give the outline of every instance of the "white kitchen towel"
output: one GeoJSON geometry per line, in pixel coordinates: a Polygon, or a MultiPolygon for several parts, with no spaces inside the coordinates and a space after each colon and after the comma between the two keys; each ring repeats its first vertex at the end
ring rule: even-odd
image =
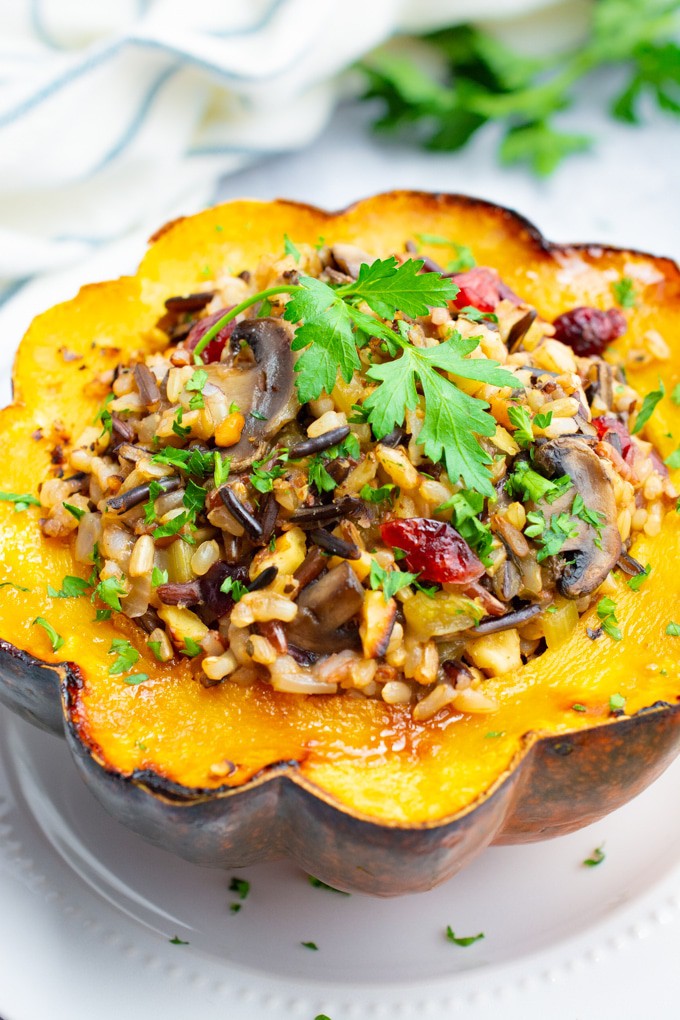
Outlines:
{"type": "Polygon", "coordinates": [[[207,201],[218,178],[264,155],[308,145],[327,123],[338,97],[340,71],[398,31],[421,31],[474,18],[511,17],[552,4],[553,0],[191,0],[0,0],[0,293],[15,281],[82,259],[94,247],[207,201]]]}

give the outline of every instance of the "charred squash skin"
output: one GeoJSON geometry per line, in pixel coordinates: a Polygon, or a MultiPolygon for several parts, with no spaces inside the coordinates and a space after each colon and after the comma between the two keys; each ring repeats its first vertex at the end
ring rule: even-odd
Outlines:
{"type": "MultiPolygon", "coordinates": [[[[67,547],[41,538],[38,507],[16,514],[8,503],[0,503],[0,582],[13,581],[31,590],[0,589],[0,701],[35,723],[66,736],[84,780],[111,814],[146,838],[196,863],[231,868],[290,854],[306,870],[338,888],[390,896],[429,888],[451,876],[490,843],[525,842],[562,834],[594,821],[633,797],[661,773],[680,751],[680,640],[664,633],[679,601],[680,515],[670,512],[658,537],[639,540],[631,553],[654,569],[638,594],[621,582],[614,597],[625,640],[588,639],[585,620],[565,646],[488,685],[500,708],[492,717],[463,718],[446,713],[417,725],[403,708],[338,696],[305,698],[225,684],[206,690],[194,681],[187,661],[169,668],[150,661],[136,627],[122,618],[94,625],[88,599],[48,599],[44,589],[75,570],[67,547]],[[122,634],[138,646],[149,682],[133,688],[108,675],[110,642],[122,634]],[[54,655],[43,629],[31,625],[38,615],[49,619],[66,644],[54,655]],[[609,711],[609,696],[623,694],[627,713],[617,718],[609,711]],[[587,713],[573,712],[574,703],[587,704],[587,713]],[[209,768],[224,763],[227,777],[209,768]]],[[[192,291],[205,266],[236,271],[253,266],[263,253],[281,251],[284,232],[296,243],[347,241],[383,257],[419,233],[436,233],[470,244],[479,263],[497,267],[507,284],[550,319],[576,305],[612,307],[611,281],[632,275],[639,298],[618,349],[636,348],[646,330],[657,329],[672,347],[673,358],[628,371],[631,382],[644,395],[664,380],[668,394],[680,380],[680,271],[669,259],[593,246],[552,246],[525,220],[508,210],[465,197],[398,192],[372,198],[336,214],[289,202],[235,202],[169,225],[158,233],[136,276],[84,288],[76,298],[37,317],[20,346],[14,370],[15,404],[0,413],[0,454],[5,470],[3,489],[30,493],[49,472],[53,449],[89,425],[104,395],[82,385],[135,350],[152,350],[163,342],[154,329],[167,297],[192,291]],[[63,348],[83,358],[64,359],[63,348]]],[[[680,444],[680,410],[667,397],[655,411],[646,433],[665,457],[680,444]]]]}

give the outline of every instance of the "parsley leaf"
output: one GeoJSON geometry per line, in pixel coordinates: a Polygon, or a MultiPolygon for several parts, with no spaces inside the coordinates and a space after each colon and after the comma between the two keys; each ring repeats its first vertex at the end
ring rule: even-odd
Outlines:
{"type": "Polygon", "coordinates": [[[311,950],[315,951],[319,950],[317,944],[312,941],[303,942],[300,944],[304,947],[311,950]]]}
{"type": "Polygon", "coordinates": [[[47,593],[50,598],[76,598],[85,594],[90,589],[90,582],[79,577],[71,576],[68,575],[63,578],[61,590],[55,590],[51,585],[47,584],[47,593]]]}
{"type": "Polygon", "coordinates": [[[138,674],[131,674],[124,678],[124,682],[129,685],[134,686],[142,683],[150,679],[146,673],[140,673],[138,674]]]}
{"type": "Polygon", "coordinates": [[[474,936],[468,936],[464,937],[456,936],[451,927],[452,926],[447,926],[446,933],[446,940],[460,947],[467,947],[484,938],[484,933],[480,933],[474,936]]]}
{"type": "Polygon", "coordinates": [[[491,460],[481,447],[476,437],[494,435],[497,421],[487,411],[488,403],[470,396],[441,374],[440,370],[500,387],[516,386],[518,380],[494,361],[485,358],[473,359],[466,357],[478,346],[479,338],[464,338],[455,331],[448,340],[432,348],[417,348],[399,337],[402,354],[395,360],[371,367],[366,375],[383,383],[362,404],[370,412],[369,419],[376,437],[381,438],[404,421],[406,409],[412,409],[417,405],[416,379],[420,380],[425,400],[425,418],[418,440],[426,455],[435,463],[443,459],[451,482],[462,478],[466,487],[489,496],[494,494],[487,467],[491,460]]]}
{"type": "Polygon", "coordinates": [[[645,568],[641,573],[629,578],[626,582],[629,588],[635,592],[639,591],[651,572],[651,564],[647,564],[645,568]]]}
{"type": "Polygon", "coordinates": [[[392,320],[398,311],[410,317],[427,315],[432,306],[441,307],[458,295],[459,289],[455,283],[437,273],[421,273],[424,264],[422,260],[408,260],[398,265],[395,255],[383,260],[378,259],[369,265],[363,263],[356,281],[338,288],[337,293],[344,298],[365,301],[371,309],[384,319],[392,320]]]}
{"type": "Polygon", "coordinates": [[[675,451],[670,454],[664,461],[667,466],[673,470],[680,468],[680,446],[675,451]]]}
{"type": "Polygon", "coordinates": [[[10,502],[14,504],[15,513],[24,511],[30,506],[41,506],[40,501],[35,497],[30,494],[20,494],[9,492],[0,492],[0,501],[10,502]]]}
{"type": "Polygon", "coordinates": [[[619,280],[612,283],[611,288],[615,298],[620,307],[629,309],[635,307],[636,303],[636,294],[633,280],[628,276],[623,276],[619,280]]]}
{"type": "Polygon", "coordinates": [[[33,626],[38,625],[42,627],[46,632],[50,641],[51,647],[54,652],[58,651],[64,644],[64,638],[58,634],[52,625],[43,617],[37,617],[33,622],[33,626]]]}
{"type": "Polygon", "coordinates": [[[666,635],[676,637],[680,637],[680,624],[672,621],[668,623],[668,624],[665,630],[666,635]]]}
{"type": "Polygon", "coordinates": [[[250,890],[250,882],[244,879],[233,876],[230,882],[229,891],[237,893],[238,899],[245,900],[249,894],[250,890]]]}
{"type": "Polygon", "coordinates": [[[671,400],[674,405],[680,406],[680,383],[675,385],[671,394],[671,400]]]}
{"type": "Polygon", "coordinates": [[[414,582],[419,575],[399,570],[386,570],[374,559],[372,559],[369,576],[370,587],[374,590],[382,589],[385,602],[389,601],[398,591],[414,582]]]}
{"type": "Polygon", "coordinates": [[[96,595],[108,606],[114,610],[120,612],[121,610],[120,596],[126,594],[126,588],[118,578],[114,577],[110,577],[103,580],[98,583],[92,595],[93,601],[96,595]]]}
{"type": "Polygon", "coordinates": [[[303,322],[297,329],[291,346],[293,350],[305,350],[296,363],[298,395],[302,403],[318,398],[323,389],[328,393],[334,388],[338,368],[347,383],[360,365],[352,327],[352,322],[349,309],[337,292],[321,281],[304,275],[300,280],[300,288],[287,303],[284,318],[290,322],[303,322]]]}
{"type": "Polygon", "coordinates": [[[600,865],[605,859],[605,854],[602,847],[598,847],[592,852],[591,856],[583,861],[583,866],[591,868],[600,865]]]}
{"type": "Polygon", "coordinates": [[[640,432],[650,418],[657,405],[666,393],[663,381],[659,378],[659,389],[649,393],[644,397],[642,405],[636,417],[635,423],[631,431],[632,435],[640,432]]]}
{"type": "Polygon", "coordinates": [[[618,641],[622,640],[622,634],[616,616],[616,611],[617,605],[610,597],[606,596],[599,601],[597,605],[596,610],[598,616],[602,622],[602,629],[606,633],[614,640],[618,641]]]}
{"type": "Polygon", "coordinates": [[[231,577],[227,577],[220,587],[220,591],[225,594],[230,595],[235,602],[237,602],[248,592],[248,588],[240,581],[231,577]]]}
{"type": "Polygon", "coordinates": [[[573,485],[571,479],[567,474],[552,480],[547,479],[531,468],[527,462],[519,461],[516,465],[513,472],[507,477],[505,485],[506,492],[512,496],[519,496],[521,500],[526,501],[538,502],[544,498],[550,505],[573,485]]]}
{"type": "Polygon", "coordinates": [[[478,515],[484,511],[484,497],[479,493],[469,490],[461,490],[453,495],[450,499],[436,508],[436,513],[452,510],[452,524],[467,543],[478,555],[486,566],[490,566],[489,554],[493,545],[493,537],[490,527],[479,520],[478,515]]]}
{"type": "Polygon", "coordinates": [[[76,520],[80,521],[87,511],[68,503],[64,501],[62,504],[63,506],[76,520]]]}
{"type": "Polygon", "coordinates": [[[337,483],[324,466],[324,458],[321,454],[317,454],[309,461],[308,472],[309,483],[314,485],[319,493],[332,491],[337,487],[337,483]]]}
{"type": "Polygon", "coordinates": [[[531,420],[529,413],[526,407],[518,405],[510,405],[508,408],[508,417],[510,421],[515,428],[513,435],[514,440],[521,448],[525,448],[531,444],[534,438],[531,420]]]}
{"type": "Polygon", "coordinates": [[[108,671],[110,675],[118,675],[131,669],[140,658],[139,652],[127,640],[117,638],[113,639],[108,654],[115,654],[116,658],[108,671]]]}
{"type": "Polygon", "coordinates": [[[392,483],[388,483],[380,487],[375,487],[368,484],[364,484],[359,492],[359,497],[367,502],[376,504],[393,499],[393,491],[397,487],[392,483]]]}
{"type": "Polygon", "coordinates": [[[157,587],[168,582],[168,570],[154,566],[152,570],[151,581],[153,587],[157,587]]]}
{"type": "Polygon", "coordinates": [[[301,258],[301,254],[299,250],[291,240],[288,235],[284,233],[284,251],[286,255],[291,255],[294,259],[296,263],[299,263],[301,258]]]}

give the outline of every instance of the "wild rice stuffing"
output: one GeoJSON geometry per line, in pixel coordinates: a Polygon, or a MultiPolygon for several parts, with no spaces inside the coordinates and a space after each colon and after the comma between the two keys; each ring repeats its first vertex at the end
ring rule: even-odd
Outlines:
{"type": "MultiPolygon", "coordinates": [[[[138,357],[98,381],[110,389],[96,424],[86,429],[67,453],[71,476],[50,478],[41,487],[45,535],[71,541],[76,562],[95,569],[96,591],[104,605],[137,621],[155,658],[164,663],[189,655],[202,684],[266,682],[278,691],[310,695],[340,693],[411,705],[415,719],[426,720],[443,709],[479,714],[495,710],[483,679],[504,673],[564,641],[587,608],[606,595],[613,568],[634,576],[644,570],[627,552],[636,533],[657,534],[675,492],[661,459],[642,437],[644,405],[619,368],[600,357],[609,343],[626,330],[626,320],[618,310],[574,309],[552,323],[543,321],[487,267],[450,274],[406,251],[382,262],[349,245],[297,248],[286,239],[286,256],[265,258],[257,268],[168,300],[158,327],[168,343],[162,353],[138,357]]],[[[640,356],[669,357],[663,338],[656,333],[640,356]]]]}

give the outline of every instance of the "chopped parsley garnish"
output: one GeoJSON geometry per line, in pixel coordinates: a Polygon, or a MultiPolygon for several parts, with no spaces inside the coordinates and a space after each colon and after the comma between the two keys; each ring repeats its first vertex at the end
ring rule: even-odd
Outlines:
{"type": "Polygon", "coordinates": [[[638,434],[649,420],[656,407],[666,393],[663,381],[659,377],[659,390],[649,392],[644,398],[639,412],[636,417],[635,424],[631,430],[631,434],[638,434]]]}
{"type": "Polygon", "coordinates": [[[673,404],[680,407],[680,382],[674,386],[674,387],[671,393],[671,397],[670,398],[673,404]]]}
{"type": "Polygon", "coordinates": [[[505,488],[509,495],[517,497],[524,501],[538,502],[543,499],[551,504],[572,487],[572,480],[567,474],[552,480],[545,478],[531,468],[527,462],[521,460],[515,467],[513,472],[507,477],[505,488]]]}
{"type": "Polygon", "coordinates": [[[273,491],[274,481],[284,475],[287,469],[286,465],[287,454],[282,451],[272,463],[270,457],[264,459],[259,461],[254,461],[252,465],[252,471],[250,475],[250,482],[255,489],[263,494],[269,492],[273,491]],[[262,466],[269,462],[271,462],[268,468],[262,466]]]}
{"type": "Polygon", "coordinates": [[[244,879],[237,877],[232,877],[229,887],[229,891],[236,893],[236,894],[240,900],[245,900],[250,892],[250,882],[244,879]]]}
{"type": "Polygon", "coordinates": [[[299,263],[301,258],[301,254],[299,250],[286,233],[284,236],[284,253],[293,257],[296,263],[299,263]]]}
{"type": "Polygon", "coordinates": [[[103,580],[98,583],[92,595],[93,601],[96,595],[103,602],[113,610],[120,612],[122,608],[120,601],[120,596],[127,594],[126,588],[122,582],[116,577],[111,577],[103,580]]]}
{"type": "Polygon", "coordinates": [[[552,423],[553,411],[549,411],[546,413],[538,413],[534,416],[532,424],[541,429],[545,429],[552,423]]]}
{"type": "Polygon", "coordinates": [[[9,492],[0,492],[0,501],[4,501],[13,503],[15,512],[23,512],[30,506],[41,506],[40,501],[35,497],[30,494],[20,494],[9,492]]]}
{"type": "Polygon", "coordinates": [[[184,637],[183,651],[190,657],[194,657],[200,654],[203,650],[199,642],[188,636],[184,637]]]}
{"type": "Polygon", "coordinates": [[[258,420],[262,421],[266,421],[269,419],[257,409],[254,409],[249,412],[250,416],[258,420]]]}
{"type": "Polygon", "coordinates": [[[189,945],[189,942],[181,939],[176,935],[168,940],[170,944],[177,945],[189,945]]]}
{"type": "Polygon", "coordinates": [[[616,693],[611,695],[609,701],[609,707],[611,712],[619,712],[623,710],[625,706],[625,699],[620,693],[616,693]]]}
{"type": "Polygon", "coordinates": [[[636,303],[636,295],[634,282],[630,276],[622,276],[619,280],[612,283],[611,288],[615,298],[620,307],[628,309],[635,307],[636,303]]]}
{"type": "Polygon", "coordinates": [[[680,468],[680,447],[679,447],[665,459],[664,463],[672,470],[680,468]]]}
{"type": "Polygon", "coordinates": [[[51,585],[47,584],[47,593],[50,598],[77,598],[87,593],[91,586],[90,582],[79,577],[71,576],[68,575],[63,578],[61,590],[55,590],[51,585]]]}
{"type": "Polygon", "coordinates": [[[155,658],[159,662],[163,661],[161,653],[161,641],[151,641],[151,640],[147,642],[147,645],[152,652],[155,658]]]}
{"type": "Polygon", "coordinates": [[[597,615],[602,622],[602,630],[610,636],[614,640],[619,641],[623,638],[616,616],[616,612],[617,604],[610,597],[606,596],[599,601],[596,608],[597,615]]]}
{"type": "Polygon", "coordinates": [[[110,675],[119,675],[126,672],[134,666],[141,656],[128,640],[115,638],[117,639],[113,639],[108,654],[117,656],[108,671],[110,675]]]}
{"type": "Polygon", "coordinates": [[[156,519],[155,504],[156,499],[164,492],[163,488],[158,481],[152,480],[149,484],[149,499],[144,505],[144,516],[145,524],[150,524],[156,519]]]}
{"type": "Polygon", "coordinates": [[[230,596],[236,603],[248,592],[248,588],[240,581],[231,577],[226,577],[220,588],[221,592],[230,596]]]}
{"type": "Polygon", "coordinates": [[[10,586],[21,592],[27,592],[31,591],[31,589],[20,585],[14,582],[9,581],[0,582],[0,588],[3,588],[7,586],[10,586]]]}
{"type": "Polygon", "coordinates": [[[541,547],[536,557],[537,561],[541,562],[548,557],[557,555],[569,539],[577,537],[578,533],[578,527],[568,513],[552,514],[549,524],[546,520],[542,511],[532,511],[526,514],[529,526],[525,528],[524,533],[535,540],[541,547]]]}
{"type": "Polygon", "coordinates": [[[505,735],[505,731],[488,731],[485,735],[485,739],[494,739],[499,738],[505,735]]]}
{"type": "Polygon", "coordinates": [[[651,564],[647,564],[642,572],[628,579],[626,583],[631,590],[638,592],[651,573],[651,564]]]}
{"type": "Polygon", "coordinates": [[[50,640],[50,644],[53,652],[58,652],[64,642],[63,637],[59,634],[56,631],[50,622],[43,616],[37,616],[32,625],[42,627],[45,631],[50,640]]]}
{"type": "Polygon", "coordinates": [[[571,707],[573,711],[581,713],[585,713],[587,711],[587,707],[581,703],[574,703],[571,707]]]}
{"type": "Polygon", "coordinates": [[[332,886],[313,876],[309,875],[308,880],[312,887],[321,889],[345,896],[350,896],[351,894],[342,890],[340,890],[332,886]]]}
{"type": "Polygon", "coordinates": [[[138,685],[150,679],[146,673],[139,673],[137,674],[131,674],[123,678],[125,683],[132,686],[138,685]]]}
{"type": "Polygon", "coordinates": [[[312,941],[304,941],[300,944],[309,950],[318,951],[318,945],[312,941]]]}
{"type": "Polygon", "coordinates": [[[183,503],[192,519],[204,509],[207,493],[205,488],[196,484],[192,479],[188,478],[183,498],[183,503]]]}
{"type": "Polygon", "coordinates": [[[671,620],[666,627],[665,631],[666,635],[676,637],[680,637],[680,624],[672,621],[671,620]]]}
{"type": "Polygon", "coordinates": [[[183,419],[183,408],[179,407],[176,413],[172,425],[172,430],[179,438],[184,438],[191,433],[191,426],[183,426],[181,423],[183,419]]]}
{"type": "Polygon", "coordinates": [[[489,554],[493,545],[493,537],[490,527],[479,520],[478,515],[484,511],[484,497],[480,494],[471,490],[461,490],[453,495],[450,499],[436,508],[436,513],[452,510],[452,524],[486,566],[490,566],[489,554]]]}
{"type": "Polygon", "coordinates": [[[395,494],[394,491],[396,487],[392,482],[379,487],[375,487],[365,483],[359,491],[359,497],[363,500],[370,503],[378,504],[392,499],[395,494]]]}
{"type": "Polygon", "coordinates": [[[524,449],[532,443],[534,438],[530,414],[526,407],[518,405],[510,405],[508,408],[508,417],[515,429],[513,437],[520,447],[524,449]]]}
{"type": "Polygon", "coordinates": [[[582,863],[584,867],[592,868],[601,864],[605,859],[605,854],[602,847],[597,847],[592,853],[590,857],[585,859],[582,863]]]}
{"type": "Polygon", "coordinates": [[[154,566],[152,570],[151,581],[153,587],[157,587],[168,582],[168,577],[169,577],[167,569],[162,569],[156,566],[154,566]]]}
{"type": "Polygon", "coordinates": [[[107,408],[109,403],[115,399],[115,395],[112,391],[105,398],[101,407],[96,414],[93,420],[94,425],[99,421],[102,425],[102,431],[100,437],[107,433],[111,435],[113,428],[113,422],[112,417],[107,408]]]}
{"type": "Polygon", "coordinates": [[[606,518],[602,512],[590,509],[585,504],[581,495],[577,494],[574,498],[571,510],[572,516],[578,518],[592,527],[597,533],[594,543],[598,548],[602,548],[601,537],[606,518]]]}
{"type": "Polygon", "coordinates": [[[152,456],[152,462],[169,465],[184,471],[197,477],[202,477],[212,471],[216,454],[212,451],[203,452],[197,449],[179,449],[172,447],[167,447],[162,451],[152,456]]]}
{"type": "Polygon", "coordinates": [[[33,622],[33,626],[38,625],[45,630],[49,639],[53,651],[55,652],[63,646],[64,642],[64,638],[58,634],[53,626],[43,617],[37,617],[33,622]]]}
{"type": "Polygon", "coordinates": [[[76,520],[80,521],[87,511],[75,506],[75,505],[65,502],[63,502],[62,505],[76,520]]]}
{"type": "Polygon", "coordinates": [[[190,400],[190,410],[199,410],[205,408],[205,402],[203,394],[203,389],[208,379],[208,372],[204,369],[199,368],[195,370],[190,378],[185,384],[185,390],[194,393],[190,400]]]}
{"type": "Polygon", "coordinates": [[[219,452],[215,451],[214,456],[214,465],[213,470],[215,487],[220,488],[228,479],[230,471],[231,457],[227,456],[223,457],[219,452]]]}
{"type": "Polygon", "coordinates": [[[388,602],[398,591],[414,582],[419,575],[415,573],[403,572],[397,569],[393,570],[386,570],[374,559],[372,559],[369,576],[370,587],[374,590],[382,589],[385,601],[388,602]]]}
{"type": "Polygon", "coordinates": [[[466,936],[464,937],[456,936],[450,925],[446,927],[446,940],[460,947],[467,947],[485,938],[484,933],[480,933],[474,936],[466,936]]]}
{"type": "Polygon", "coordinates": [[[308,470],[309,485],[314,485],[319,493],[328,492],[333,491],[338,484],[325,467],[324,461],[325,459],[322,454],[318,454],[310,459],[308,470]]]}
{"type": "MultiPolygon", "coordinates": [[[[185,525],[192,523],[192,515],[187,511],[183,511],[165,523],[156,528],[152,533],[152,537],[156,540],[178,534],[185,525]]],[[[182,538],[190,544],[193,544],[194,539],[187,535],[183,535],[182,538]]]]}

